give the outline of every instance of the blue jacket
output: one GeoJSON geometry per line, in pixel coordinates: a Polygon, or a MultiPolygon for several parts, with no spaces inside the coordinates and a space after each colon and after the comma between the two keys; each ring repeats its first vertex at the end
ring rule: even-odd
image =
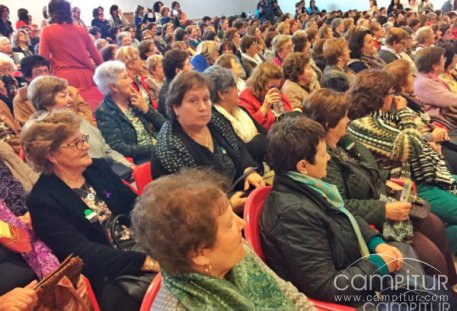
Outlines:
{"type": "Polygon", "coordinates": [[[193,56],[190,62],[193,67],[195,71],[200,72],[205,72],[203,71],[209,67],[209,66],[208,62],[202,54],[198,54],[194,56],[193,56]]]}

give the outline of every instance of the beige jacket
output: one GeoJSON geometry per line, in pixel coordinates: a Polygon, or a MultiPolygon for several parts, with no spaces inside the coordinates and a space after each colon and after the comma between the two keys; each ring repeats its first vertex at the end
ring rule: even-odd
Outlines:
{"type": "MultiPolygon", "coordinates": [[[[15,119],[19,122],[21,128],[29,118],[36,110],[31,102],[27,98],[27,85],[18,90],[18,92],[13,101],[13,105],[14,115],[15,119]]],[[[74,103],[75,109],[80,116],[85,119],[94,126],[96,125],[90,105],[84,101],[77,89],[71,86],[68,86],[68,90],[69,90],[74,103]]]]}
{"type": "Polygon", "coordinates": [[[290,102],[293,109],[298,109],[302,110],[302,106],[304,101],[309,95],[309,93],[298,84],[288,79],[287,79],[281,89],[281,92],[286,95],[290,102]]]}

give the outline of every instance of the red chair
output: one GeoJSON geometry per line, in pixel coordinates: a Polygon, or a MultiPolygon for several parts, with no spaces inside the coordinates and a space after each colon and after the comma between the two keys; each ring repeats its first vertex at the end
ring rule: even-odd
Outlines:
{"type": "MultiPolygon", "coordinates": [[[[248,243],[260,258],[265,262],[265,256],[261,244],[259,228],[259,221],[261,213],[265,200],[272,188],[271,186],[266,186],[264,187],[260,187],[251,192],[245,204],[244,213],[244,218],[246,222],[245,232],[245,238],[248,243]]],[[[357,309],[350,307],[327,302],[320,301],[308,298],[315,306],[317,310],[334,311],[353,311],[357,309]]]]}
{"type": "Polygon", "coordinates": [[[153,280],[146,293],[142,302],[140,309],[140,311],[149,311],[160,289],[162,278],[161,274],[159,272],[153,280]]]}
{"type": "Polygon", "coordinates": [[[151,165],[150,162],[148,162],[137,166],[133,171],[133,177],[135,181],[137,189],[138,194],[141,195],[143,192],[145,187],[148,183],[152,181],[151,169],[151,165]]]}
{"type": "Polygon", "coordinates": [[[123,179],[120,180],[127,186],[138,196],[139,194],[136,188],[132,186],[129,182],[123,179]]]}
{"type": "Polygon", "coordinates": [[[93,311],[100,311],[100,307],[99,306],[96,298],[91,285],[90,281],[85,277],[84,276],[84,280],[86,285],[88,295],[91,302],[92,303],[93,311]]]}

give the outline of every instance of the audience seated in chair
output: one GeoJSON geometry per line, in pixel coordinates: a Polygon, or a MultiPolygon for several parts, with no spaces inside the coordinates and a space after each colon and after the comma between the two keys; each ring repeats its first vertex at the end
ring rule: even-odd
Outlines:
{"type": "MultiPolygon", "coordinates": [[[[34,229],[38,235],[51,249],[58,259],[62,260],[72,253],[84,260],[83,273],[90,279],[102,310],[138,310],[141,302],[124,292],[116,283],[116,277],[124,275],[139,275],[147,272],[158,271],[158,264],[153,262],[146,254],[136,251],[125,251],[113,247],[102,225],[111,217],[122,214],[128,215],[133,207],[136,196],[111,170],[104,160],[89,158],[87,138],[80,130],[80,118],[69,110],[62,109],[42,114],[36,113],[24,126],[21,133],[21,140],[28,160],[38,171],[42,173],[27,199],[27,206],[30,212],[34,229]]],[[[130,229],[123,233],[131,235],[130,229]]]]}
{"type": "Polygon", "coordinates": [[[272,272],[242,239],[242,231],[246,223],[235,214],[229,201],[225,195],[229,181],[207,169],[183,169],[177,174],[162,177],[150,184],[134,209],[132,219],[135,231],[142,246],[161,263],[162,284],[159,292],[153,303],[152,309],[179,310],[183,309],[252,310],[256,309],[299,310],[315,310],[312,304],[290,283],[285,282],[272,272]]]}

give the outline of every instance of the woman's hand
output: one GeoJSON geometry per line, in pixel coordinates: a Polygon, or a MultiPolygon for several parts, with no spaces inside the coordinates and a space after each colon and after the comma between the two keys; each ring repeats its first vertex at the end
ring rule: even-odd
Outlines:
{"type": "MultiPolygon", "coordinates": [[[[251,185],[256,188],[263,186],[265,186],[265,183],[262,177],[255,171],[252,171],[245,179],[244,190],[248,190],[249,189],[249,185],[251,185]]],[[[247,172],[245,171],[252,168],[248,168],[244,171],[247,172]]]]}
{"type": "Polygon", "coordinates": [[[403,255],[396,247],[389,245],[385,243],[382,243],[377,246],[375,250],[375,253],[381,257],[383,259],[387,266],[390,273],[396,271],[400,270],[403,265],[403,255]]]}
{"type": "Polygon", "coordinates": [[[406,99],[401,96],[394,96],[393,101],[394,106],[398,112],[399,111],[407,107],[407,103],[406,99]]]}
{"type": "Polygon", "coordinates": [[[132,90],[132,95],[131,93],[130,101],[131,105],[137,108],[144,114],[145,114],[149,111],[149,107],[148,105],[141,94],[137,91],[133,89],[132,90]]]}
{"type": "Polygon", "coordinates": [[[261,113],[264,115],[270,110],[273,103],[280,102],[281,100],[280,93],[278,89],[276,88],[271,88],[266,94],[262,105],[260,108],[261,113]]]}
{"type": "Polygon", "coordinates": [[[158,262],[153,260],[151,257],[147,256],[144,262],[143,266],[141,270],[144,272],[160,272],[160,266],[158,262]]]}
{"type": "Polygon", "coordinates": [[[235,213],[239,213],[243,212],[244,206],[247,199],[245,196],[243,199],[242,195],[245,193],[241,191],[237,191],[239,192],[235,192],[229,199],[230,202],[235,213]]]}
{"type": "Polygon", "coordinates": [[[390,220],[397,221],[403,221],[408,219],[409,214],[411,207],[411,203],[407,202],[390,202],[392,203],[387,203],[385,208],[386,210],[386,218],[390,220]]]}
{"type": "Polygon", "coordinates": [[[430,147],[436,152],[441,155],[442,154],[441,145],[441,144],[433,142],[429,142],[430,147]]]}
{"type": "Polygon", "coordinates": [[[437,127],[436,126],[432,132],[433,138],[433,142],[439,142],[448,141],[449,139],[449,137],[447,131],[441,128],[437,127]]]}
{"type": "Polygon", "coordinates": [[[33,288],[37,285],[37,281],[33,281],[23,288],[16,288],[8,292],[0,297],[0,311],[33,311],[38,301],[38,297],[36,292],[33,288]]]}

